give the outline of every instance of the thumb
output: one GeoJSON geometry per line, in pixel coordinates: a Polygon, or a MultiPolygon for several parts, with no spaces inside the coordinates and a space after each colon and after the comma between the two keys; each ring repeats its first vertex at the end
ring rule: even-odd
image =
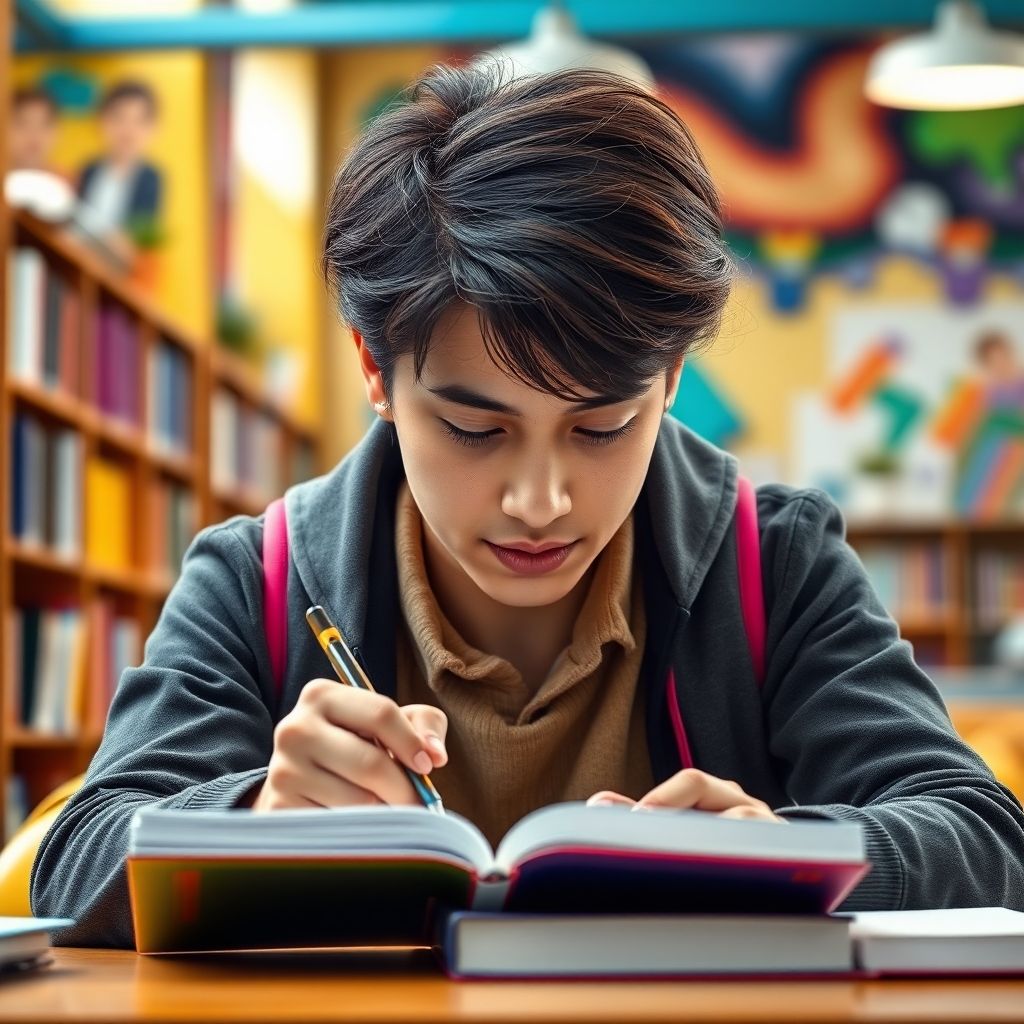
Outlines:
{"type": "Polygon", "coordinates": [[[410,704],[402,707],[402,711],[418,734],[422,737],[436,766],[441,766],[447,762],[448,757],[444,741],[446,737],[448,724],[447,716],[438,708],[424,704],[410,704]]]}

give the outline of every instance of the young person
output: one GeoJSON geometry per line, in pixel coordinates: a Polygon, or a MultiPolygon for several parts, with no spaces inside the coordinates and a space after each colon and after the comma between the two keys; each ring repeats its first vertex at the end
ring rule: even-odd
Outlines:
{"type": "Polygon", "coordinates": [[[716,192],[690,133],[668,106],[620,78],[583,69],[509,81],[496,69],[438,67],[368,128],[332,183],[322,265],[354,337],[369,400],[380,416],[357,447],[332,472],[289,490],[288,660],[278,707],[263,620],[262,517],[237,516],[198,534],[146,649],[144,664],[123,674],[89,775],[45,836],[32,872],[32,911],[78,918],[57,943],[128,946],[133,940],[123,865],[129,821],[138,806],[279,808],[417,802],[406,774],[370,741],[377,738],[405,766],[430,773],[448,808],[475,820],[493,843],[522,814],[551,801],[605,799],[785,822],[801,816],[860,822],[873,869],[844,905],[851,909],[1024,904],[1024,817],[1019,804],[954,732],[938,694],[880,603],[845,536],[842,515],[824,491],[772,484],[756,492],[767,628],[765,678],[758,684],[739,599],[734,514],[738,484],[736,460],[668,416],[686,356],[716,336],[732,273],[716,192]],[[373,694],[338,685],[302,616],[310,604],[324,604],[380,692],[373,694]]]}
{"type": "Polygon", "coordinates": [[[131,236],[132,222],[160,220],[162,198],[162,178],[159,170],[145,159],[145,153],[158,127],[159,107],[155,93],[145,81],[125,80],[113,84],[102,97],[99,109],[99,122],[104,144],[104,152],[83,167],[79,177],[78,192],[83,204],[81,215],[89,230],[100,237],[130,267],[137,256],[137,249],[131,236]]]}

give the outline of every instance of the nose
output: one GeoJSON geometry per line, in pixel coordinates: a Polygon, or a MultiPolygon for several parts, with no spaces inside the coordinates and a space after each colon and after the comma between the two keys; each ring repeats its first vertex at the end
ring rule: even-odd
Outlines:
{"type": "Polygon", "coordinates": [[[519,520],[531,529],[542,530],[571,511],[572,503],[566,482],[555,458],[550,457],[538,458],[527,455],[513,477],[505,486],[501,504],[503,513],[519,520]]]}

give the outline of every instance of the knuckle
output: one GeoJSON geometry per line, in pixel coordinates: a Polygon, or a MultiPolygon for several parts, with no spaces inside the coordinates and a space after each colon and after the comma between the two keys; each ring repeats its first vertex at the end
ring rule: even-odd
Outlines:
{"type": "Polygon", "coordinates": [[[377,695],[379,699],[372,701],[368,713],[368,717],[371,725],[378,728],[384,728],[390,725],[398,715],[398,706],[388,698],[377,695]]]}
{"type": "Polygon", "coordinates": [[[321,707],[328,698],[330,691],[337,688],[337,685],[330,680],[321,677],[313,679],[306,683],[300,695],[300,700],[315,707],[321,707]]]}
{"type": "Polygon", "coordinates": [[[275,727],[273,733],[274,744],[275,748],[290,746],[299,736],[303,730],[302,722],[297,716],[289,715],[279,721],[275,727]]]}

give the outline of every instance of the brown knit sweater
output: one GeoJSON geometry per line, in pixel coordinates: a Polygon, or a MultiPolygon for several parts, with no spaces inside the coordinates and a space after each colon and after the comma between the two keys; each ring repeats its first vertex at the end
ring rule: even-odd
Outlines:
{"type": "Polygon", "coordinates": [[[448,716],[448,763],[430,774],[446,806],[472,820],[493,845],[527,812],[556,801],[585,799],[598,790],[610,789],[638,799],[653,786],[645,735],[643,693],[637,682],[646,632],[642,586],[633,560],[633,521],[631,513],[601,554],[568,647],[558,656],[537,693],[530,693],[517,669],[508,660],[479,651],[463,640],[441,610],[430,586],[423,555],[423,520],[405,481],[397,498],[395,540],[402,610],[397,639],[397,703],[424,703],[440,707],[448,716]]]}

